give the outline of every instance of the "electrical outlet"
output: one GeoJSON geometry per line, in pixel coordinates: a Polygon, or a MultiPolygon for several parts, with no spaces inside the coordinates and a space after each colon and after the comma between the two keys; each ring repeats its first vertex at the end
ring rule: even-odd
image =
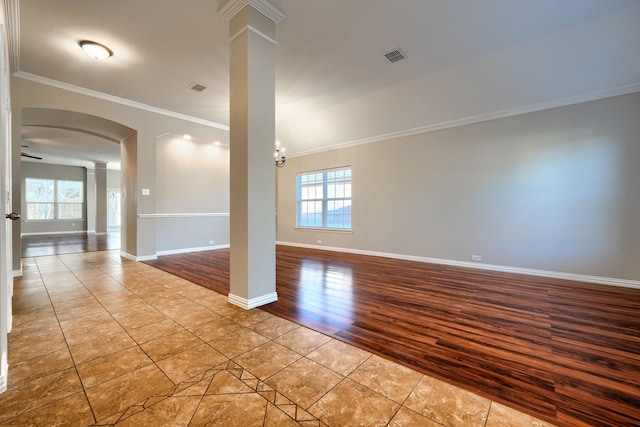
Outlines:
{"type": "Polygon", "coordinates": [[[322,244],[323,243],[321,239],[320,241],[318,238],[317,243],[318,244],[322,244]]]}
{"type": "Polygon", "coordinates": [[[472,255],[472,261],[481,261],[481,256],[479,255],[472,255]]]}
{"type": "Polygon", "coordinates": [[[208,243],[210,245],[214,245],[215,243],[215,241],[213,240],[209,240],[208,243]]]}

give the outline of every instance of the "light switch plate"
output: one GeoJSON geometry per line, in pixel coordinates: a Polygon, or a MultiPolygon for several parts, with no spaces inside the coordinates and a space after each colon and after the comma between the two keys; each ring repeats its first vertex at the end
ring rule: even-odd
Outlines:
{"type": "Polygon", "coordinates": [[[150,194],[150,189],[146,188],[142,188],[142,195],[145,196],[149,196],[150,194]]]}

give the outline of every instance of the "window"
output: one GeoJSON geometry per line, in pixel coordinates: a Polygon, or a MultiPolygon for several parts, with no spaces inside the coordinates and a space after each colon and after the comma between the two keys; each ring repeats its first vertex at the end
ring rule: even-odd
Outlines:
{"type": "Polygon", "coordinates": [[[351,168],[299,174],[296,179],[297,203],[296,225],[300,227],[338,229],[351,229],[351,168]]]}
{"type": "Polygon", "coordinates": [[[107,219],[108,227],[121,227],[121,194],[119,189],[107,189],[107,219]]]}
{"type": "Polygon", "coordinates": [[[79,181],[72,181],[48,179],[25,178],[25,195],[27,210],[27,220],[83,219],[83,205],[84,199],[83,182],[79,181]]]}

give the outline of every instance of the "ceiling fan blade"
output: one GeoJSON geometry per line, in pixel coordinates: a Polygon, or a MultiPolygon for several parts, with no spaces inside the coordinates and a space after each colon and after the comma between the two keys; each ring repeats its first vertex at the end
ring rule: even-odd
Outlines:
{"type": "Polygon", "coordinates": [[[42,157],[41,157],[27,154],[23,152],[22,151],[21,156],[35,159],[40,160],[42,160],[42,157]]]}

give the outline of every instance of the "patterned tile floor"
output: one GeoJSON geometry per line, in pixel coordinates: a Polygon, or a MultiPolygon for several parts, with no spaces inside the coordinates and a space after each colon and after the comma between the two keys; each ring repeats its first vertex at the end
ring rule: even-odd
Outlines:
{"type": "Polygon", "coordinates": [[[229,304],[224,296],[144,264],[121,259],[117,250],[22,259],[24,276],[15,280],[13,330],[9,335],[9,388],[0,397],[0,425],[25,426],[75,425],[80,426],[124,425],[129,426],[543,426],[547,424],[482,397],[421,374],[258,309],[246,311],[229,304]]]}

